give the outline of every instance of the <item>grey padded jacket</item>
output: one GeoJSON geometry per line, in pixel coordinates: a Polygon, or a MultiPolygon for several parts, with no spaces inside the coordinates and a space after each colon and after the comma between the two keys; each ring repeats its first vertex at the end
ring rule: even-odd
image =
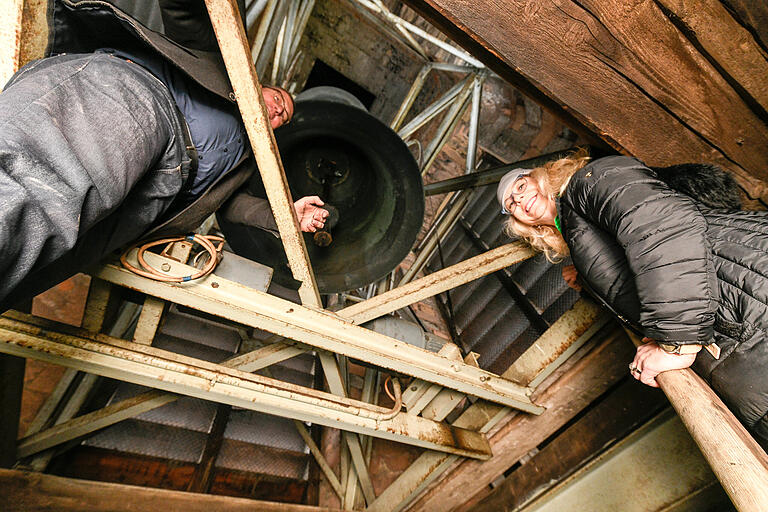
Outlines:
{"type": "Polygon", "coordinates": [[[730,212],[708,209],[693,199],[671,189],[640,161],[623,155],[596,159],[573,175],[559,203],[562,232],[580,276],[593,294],[625,321],[648,337],[677,344],[717,342],[722,354],[716,361],[707,351],[700,351],[692,368],[712,386],[761,444],[768,446],[768,289],[768,212],[730,212]]]}

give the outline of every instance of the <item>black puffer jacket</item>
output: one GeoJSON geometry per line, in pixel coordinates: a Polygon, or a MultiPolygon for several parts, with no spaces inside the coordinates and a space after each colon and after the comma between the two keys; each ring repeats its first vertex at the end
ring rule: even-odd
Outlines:
{"type": "Polygon", "coordinates": [[[707,209],[687,196],[673,191],[642,163],[631,157],[612,156],[593,161],[575,174],[568,185],[559,205],[562,230],[578,272],[593,293],[623,319],[650,338],[673,343],[717,343],[722,351],[718,361],[702,349],[692,368],[707,381],[741,420],[765,446],[768,441],[768,219],[768,212],[727,212],[707,209]]]}

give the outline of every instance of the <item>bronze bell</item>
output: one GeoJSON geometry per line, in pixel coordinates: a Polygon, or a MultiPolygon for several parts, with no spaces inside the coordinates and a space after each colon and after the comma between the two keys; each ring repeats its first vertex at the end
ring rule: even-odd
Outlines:
{"type": "MultiPolygon", "coordinates": [[[[418,166],[407,146],[394,131],[367,112],[354,96],[337,88],[317,87],[297,95],[295,112],[292,122],[276,130],[275,135],[293,200],[315,194],[332,207],[326,227],[327,233],[318,236],[319,244],[314,243],[312,233],[305,233],[305,241],[320,293],[335,293],[363,287],[383,277],[398,265],[409,252],[422,226],[424,213],[423,184],[418,166]]],[[[281,242],[270,232],[255,227],[233,224],[220,217],[219,222],[229,244],[236,253],[275,268],[275,282],[288,286],[292,280],[281,242]]],[[[259,176],[256,172],[248,185],[250,193],[258,197],[267,197],[259,176]]]]}

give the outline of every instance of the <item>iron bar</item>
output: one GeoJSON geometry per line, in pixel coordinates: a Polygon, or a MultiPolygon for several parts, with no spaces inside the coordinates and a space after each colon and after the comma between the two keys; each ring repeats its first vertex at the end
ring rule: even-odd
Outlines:
{"type": "Polygon", "coordinates": [[[238,16],[234,0],[205,0],[210,17],[246,129],[275,219],[290,267],[294,278],[302,283],[298,291],[303,304],[320,309],[321,303],[312,268],[293,208],[293,202],[264,104],[258,77],[249,56],[246,37],[238,16]]]}
{"type": "MultiPolygon", "coordinates": [[[[471,87],[472,81],[470,81],[456,100],[439,125],[436,135],[424,151],[425,157],[421,167],[422,176],[425,175],[431,165],[446,143],[447,143],[461,119],[469,103],[472,88],[471,87]]],[[[469,75],[473,78],[478,75],[469,75]]],[[[484,82],[485,77],[481,76],[484,82]]]]}
{"type": "Polygon", "coordinates": [[[267,5],[268,0],[253,0],[247,5],[246,10],[246,29],[250,28],[264,11],[267,5]]]}
{"type": "Polygon", "coordinates": [[[387,11],[383,11],[379,6],[367,0],[354,0],[370,10],[379,13],[389,21],[397,25],[401,25],[410,31],[435,45],[458,58],[478,68],[485,68],[484,64],[467,53],[458,49],[452,45],[435,37],[418,27],[387,11]]]}
{"type": "Polygon", "coordinates": [[[278,0],[267,0],[267,4],[258,26],[256,35],[251,48],[251,61],[256,63],[256,68],[257,70],[261,69],[258,64],[259,60],[261,57],[262,53],[266,54],[266,51],[263,52],[268,31],[275,13],[277,6],[278,0]]]}
{"type": "Polygon", "coordinates": [[[484,80],[484,76],[476,75],[473,83],[471,107],[471,114],[469,126],[465,174],[469,174],[475,171],[476,165],[476,159],[480,106],[482,94],[482,88],[484,80]]]}
{"type": "Polygon", "coordinates": [[[553,152],[533,158],[520,161],[488,169],[476,171],[470,174],[424,185],[425,196],[428,196],[458,191],[491,184],[498,183],[502,176],[511,170],[518,168],[531,169],[541,166],[551,161],[563,158],[579,148],[570,148],[570,149],[553,152]]]}
{"type": "MultiPolygon", "coordinates": [[[[458,370],[434,354],[351,324],[333,313],[311,309],[271,295],[244,287],[212,275],[178,286],[145,278],[113,265],[107,265],[100,270],[98,277],[155,296],[161,296],[168,300],[253,327],[259,328],[322,349],[421,378],[477,396],[534,412],[541,412],[540,408],[530,403],[526,390],[500,379],[488,372],[456,363],[458,370]]],[[[157,268],[168,262],[170,275],[187,275],[189,266],[147,252],[144,257],[157,268]]],[[[135,258],[133,253],[128,260],[135,258]]]]}
{"type": "Polygon", "coordinates": [[[410,88],[393,119],[390,125],[391,130],[397,131],[404,120],[413,103],[423,87],[429,72],[433,69],[434,63],[427,62],[421,69],[414,80],[410,88]]]}
{"type": "Polygon", "coordinates": [[[408,124],[399,130],[398,134],[402,139],[406,139],[449,106],[453,103],[453,101],[470,85],[473,75],[469,75],[461,81],[456,83],[445,93],[411,120],[408,124]]]}
{"type": "Polygon", "coordinates": [[[0,352],[78,368],[84,371],[142,385],[146,385],[203,399],[324,425],[438,450],[445,450],[458,455],[484,459],[490,457],[488,441],[480,434],[451,427],[403,413],[382,422],[364,412],[371,407],[363,403],[241,372],[159,350],[113,339],[111,344],[80,337],[55,333],[3,318],[0,322],[0,352]]]}

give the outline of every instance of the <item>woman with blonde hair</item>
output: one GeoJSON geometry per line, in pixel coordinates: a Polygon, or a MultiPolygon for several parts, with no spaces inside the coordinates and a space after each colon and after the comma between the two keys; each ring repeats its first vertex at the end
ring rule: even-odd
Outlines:
{"type": "Polygon", "coordinates": [[[573,288],[581,284],[620,319],[647,337],[629,366],[633,377],[648,385],[656,387],[655,377],[659,372],[690,367],[707,380],[762,445],[768,447],[768,379],[764,378],[768,360],[768,212],[739,211],[739,192],[731,176],[718,168],[704,164],[688,164],[653,170],[634,158],[614,155],[591,161],[586,153],[582,151],[532,170],[517,169],[502,177],[496,194],[503,212],[509,215],[507,231],[524,239],[553,262],[570,255],[574,264],[564,268],[563,276],[573,288]],[[700,350],[713,343],[721,351],[717,359],[711,354],[717,350],[700,350]]]}

